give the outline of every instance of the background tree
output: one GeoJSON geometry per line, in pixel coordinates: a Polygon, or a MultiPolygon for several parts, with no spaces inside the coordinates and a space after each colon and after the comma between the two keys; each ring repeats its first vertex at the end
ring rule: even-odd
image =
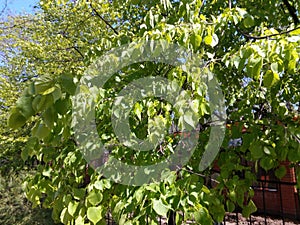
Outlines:
{"type": "Polygon", "coordinates": [[[1,126],[0,133],[0,145],[2,150],[0,154],[1,162],[1,172],[7,173],[7,170],[14,170],[23,166],[21,156],[21,147],[26,142],[28,134],[30,133],[30,122],[23,129],[17,130],[12,130],[7,127],[7,119],[8,119],[10,110],[16,102],[22,91],[27,84],[26,82],[31,79],[32,74],[27,73],[27,69],[18,57],[19,52],[17,40],[24,38],[22,32],[26,30],[26,28],[22,28],[23,22],[29,20],[29,17],[16,16],[14,17],[8,17],[2,20],[0,31],[0,100],[1,104],[0,109],[1,126]],[[19,23],[19,26],[15,25],[19,23]]]}
{"type": "MultiPolygon", "coordinates": [[[[248,216],[256,210],[251,199],[254,193],[251,186],[255,179],[255,171],[243,161],[250,161],[267,170],[275,168],[278,177],[282,177],[286,170],[279,165],[281,161],[289,160],[296,167],[300,162],[299,127],[299,54],[300,30],[298,24],[299,3],[295,1],[198,1],[175,1],[163,0],[159,2],[138,0],[124,1],[103,1],[40,1],[41,13],[24,19],[25,28],[20,29],[22,36],[9,34],[18,30],[21,24],[15,19],[13,27],[1,31],[15,43],[14,58],[8,60],[9,66],[26,69],[27,77],[36,77],[35,81],[26,88],[11,112],[8,123],[13,128],[18,128],[34,120],[35,124],[22,154],[24,159],[35,156],[41,162],[34,177],[29,177],[26,195],[36,206],[40,204],[53,209],[53,218],[66,224],[105,223],[104,216],[110,209],[115,220],[119,223],[144,224],[148,216],[155,223],[157,216],[166,216],[172,212],[183,212],[185,217],[177,213],[175,220],[179,223],[184,219],[194,219],[199,224],[211,224],[212,220],[221,221],[226,211],[232,211],[237,207],[242,208],[244,216],[248,216]],[[118,144],[112,130],[110,119],[111,107],[115,97],[125,84],[146,74],[156,74],[175,81],[192,94],[193,100],[199,103],[197,110],[204,128],[200,134],[197,150],[187,166],[176,172],[169,174],[163,182],[139,187],[127,186],[109,181],[90,168],[76,147],[71,126],[71,97],[75,94],[76,86],[84,71],[96,58],[114,47],[142,39],[164,40],[182,45],[206,61],[206,65],[216,76],[220,83],[226,100],[228,129],[221,151],[215,160],[221,172],[215,187],[209,187],[205,179],[213,173],[212,166],[204,171],[199,171],[198,164],[202,153],[209,136],[209,111],[205,91],[196,78],[185,73],[179,68],[171,68],[167,65],[146,62],[125,68],[109,80],[97,106],[97,124],[100,136],[104,142],[113,146],[111,153],[114,157],[129,163],[154,163],[171,154],[176,137],[170,133],[168,144],[163,148],[164,156],[159,150],[138,154],[118,144]],[[242,137],[243,145],[232,148],[228,145],[229,140],[242,137]]],[[[172,123],[170,106],[153,98],[137,103],[131,115],[131,128],[144,138],[152,121],[159,120],[167,125],[172,123]]],[[[176,115],[180,122],[182,115],[176,115]]],[[[16,69],[18,76],[22,73],[16,69]]]]}

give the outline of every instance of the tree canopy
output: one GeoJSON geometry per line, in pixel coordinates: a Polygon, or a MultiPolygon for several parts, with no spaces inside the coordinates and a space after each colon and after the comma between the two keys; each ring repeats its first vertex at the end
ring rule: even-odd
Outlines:
{"type": "MultiPolygon", "coordinates": [[[[232,212],[236,208],[241,208],[244,216],[248,216],[257,209],[251,199],[255,193],[251,187],[256,178],[255,172],[259,166],[266,170],[274,169],[279,178],[284,176],[285,168],[279,163],[288,160],[295,167],[299,167],[300,157],[300,91],[299,63],[300,51],[299,2],[285,0],[252,1],[148,0],[102,1],[54,1],[46,0],[39,3],[40,10],[35,15],[10,17],[2,22],[0,30],[1,75],[0,86],[1,116],[6,116],[10,107],[8,125],[12,128],[32,132],[21,152],[24,160],[34,157],[40,161],[35,176],[28,176],[26,195],[34,204],[53,209],[53,219],[66,224],[105,224],[105,215],[109,210],[118,224],[144,224],[148,218],[156,225],[158,216],[167,216],[174,212],[183,212],[175,214],[177,223],[192,219],[198,224],[212,224],[213,220],[222,221],[226,211],[232,212]],[[214,163],[203,171],[199,169],[199,162],[209,140],[212,122],[207,87],[199,77],[185,72],[182,67],[147,61],[132,64],[121,69],[108,79],[98,96],[95,108],[96,125],[99,137],[108,147],[109,155],[125,163],[139,166],[157,163],[172,155],[182,133],[169,132],[158,148],[148,151],[135,151],[121,144],[114,133],[111,117],[113,104],[121,89],[137,79],[149,76],[160,76],[174,82],[188,93],[193,104],[193,112],[200,118],[197,122],[201,125],[196,149],[188,163],[179,169],[164,174],[164,181],[138,186],[125,185],[107,179],[96,171],[87,163],[77,145],[72,122],[72,102],[84,73],[95,60],[110,50],[133,42],[137,43],[144,40],[161,40],[182,46],[205,62],[203,68],[212,72],[216,78],[224,96],[227,115],[225,137],[214,163]],[[207,182],[217,166],[221,170],[214,186],[207,182]],[[228,142],[242,137],[242,144],[232,146],[228,142]],[[23,82],[28,86],[23,89],[23,82]]],[[[170,127],[173,123],[188,124],[190,119],[177,108],[153,96],[137,102],[132,109],[129,118],[131,131],[142,140],[163,126],[170,127]]],[[[7,129],[0,137],[6,136],[7,129]]],[[[299,169],[297,175],[300,182],[299,169]]]]}

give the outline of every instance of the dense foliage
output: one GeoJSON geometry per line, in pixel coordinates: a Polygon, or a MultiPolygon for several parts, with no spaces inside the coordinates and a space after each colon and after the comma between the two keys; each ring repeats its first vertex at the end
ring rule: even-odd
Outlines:
{"type": "MultiPolygon", "coordinates": [[[[300,93],[299,63],[300,51],[300,30],[298,17],[300,5],[297,1],[206,1],[194,0],[174,1],[170,0],[152,1],[137,0],[115,1],[46,1],[40,1],[41,12],[33,16],[10,18],[1,24],[1,50],[7,57],[1,65],[1,99],[4,111],[14,100],[11,93],[16,97],[21,89],[18,85],[25,80],[33,81],[23,92],[10,113],[8,123],[12,128],[26,130],[33,124],[31,134],[21,155],[24,161],[35,157],[39,162],[36,174],[28,178],[26,194],[35,206],[42,205],[53,210],[53,218],[65,224],[105,224],[105,215],[109,210],[119,224],[144,224],[148,217],[156,225],[158,216],[168,216],[175,212],[184,212],[175,214],[179,225],[183,220],[194,219],[197,224],[210,224],[223,219],[225,212],[240,208],[246,217],[257,209],[251,199],[254,193],[251,186],[255,180],[255,171],[258,165],[266,170],[275,169],[278,177],[284,176],[285,168],[280,166],[281,161],[289,160],[296,168],[300,161],[300,119],[299,115],[300,93]],[[199,135],[199,144],[189,163],[178,171],[167,173],[164,181],[141,186],[128,186],[112,182],[94,171],[87,163],[77,148],[72,127],[72,101],[77,85],[85,70],[95,59],[111,49],[132,42],[146,39],[163,40],[181,45],[206,61],[205,66],[213,72],[220,83],[226,101],[227,129],[222,148],[216,159],[216,164],[221,173],[213,186],[207,182],[213,171],[213,165],[204,171],[199,170],[198,165],[210,132],[210,111],[205,88],[198,78],[185,73],[181,68],[159,63],[146,62],[134,64],[115,74],[107,83],[97,102],[96,113],[99,136],[110,148],[113,157],[135,165],[155,163],[172,154],[177,135],[170,133],[159,149],[147,152],[136,152],[119,144],[113,133],[111,121],[111,107],[118,92],[128,83],[146,75],[158,75],[177,82],[179,86],[188,91],[195,101],[195,112],[201,117],[199,121],[203,128],[199,135]],[[229,146],[229,140],[242,137],[242,146],[229,146]]],[[[130,120],[132,130],[141,138],[146,137],[149,131],[159,124],[170,126],[172,122],[172,106],[155,98],[148,98],[135,104],[130,120]]],[[[186,120],[180,113],[175,116],[175,122],[186,120]]],[[[1,138],[6,137],[6,133],[1,133],[1,138]]]]}

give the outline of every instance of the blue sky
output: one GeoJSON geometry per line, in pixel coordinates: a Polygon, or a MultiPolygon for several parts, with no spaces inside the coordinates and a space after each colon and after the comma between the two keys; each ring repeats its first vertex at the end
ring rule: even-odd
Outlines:
{"type": "Polygon", "coordinates": [[[34,9],[33,10],[33,6],[37,4],[40,1],[38,0],[0,0],[0,13],[4,7],[6,2],[7,2],[7,7],[5,11],[5,14],[18,14],[26,12],[27,13],[32,13],[34,9]]]}

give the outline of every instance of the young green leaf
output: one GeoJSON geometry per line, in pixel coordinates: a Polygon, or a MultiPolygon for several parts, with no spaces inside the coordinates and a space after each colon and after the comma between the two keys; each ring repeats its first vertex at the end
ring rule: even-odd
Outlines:
{"type": "Polygon", "coordinates": [[[101,192],[93,190],[93,191],[90,192],[87,198],[88,202],[89,202],[94,206],[98,205],[101,201],[102,201],[103,197],[101,193],[101,192]]]}
{"type": "Polygon", "coordinates": [[[97,207],[89,207],[87,210],[87,217],[94,225],[98,223],[102,218],[102,210],[103,210],[101,206],[97,207]]]}

